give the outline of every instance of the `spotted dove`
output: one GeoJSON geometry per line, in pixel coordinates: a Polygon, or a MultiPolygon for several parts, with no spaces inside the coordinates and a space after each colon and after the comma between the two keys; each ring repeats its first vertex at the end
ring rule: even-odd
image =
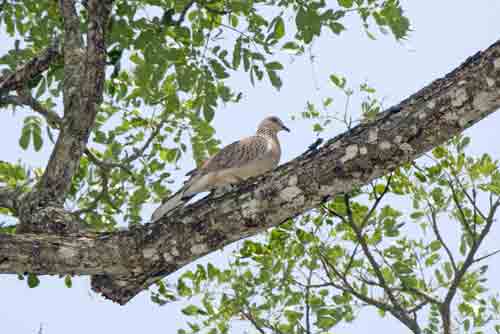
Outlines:
{"type": "Polygon", "coordinates": [[[209,159],[199,168],[189,173],[190,178],[180,190],[165,200],[160,207],[155,210],[152,216],[152,221],[156,221],[177,207],[190,199],[198,193],[209,191],[227,186],[236,184],[248,178],[259,175],[271,170],[278,165],[281,155],[281,149],[277,134],[280,130],[290,131],[278,117],[271,116],[264,119],[259,125],[255,135],[237,141],[225,147],[209,159]]]}

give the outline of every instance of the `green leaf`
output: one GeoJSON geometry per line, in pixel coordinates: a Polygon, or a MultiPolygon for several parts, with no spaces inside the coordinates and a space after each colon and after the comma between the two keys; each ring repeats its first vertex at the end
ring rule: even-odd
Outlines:
{"type": "Polygon", "coordinates": [[[231,15],[230,18],[230,22],[232,27],[236,28],[238,26],[239,22],[239,20],[237,16],[235,15],[231,15]]]}
{"type": "Polygon", "coordinates": [[[449,152],[448,151],[445,147],[441,146],[437,146],[432,152],[433,156],[438,159],[441,159],[447,156],[449,152]]]}
{"type": "Polygon", "coordinates": [[[408,32],[410,27],[410,23],[408,19],[403,15],[403,11],[400,5],[399,1],[393,1],[385,1],[384,6],[380,13],[384,20],[386,25],[388,25],[394,35],[397,39],[401,39],[405,38],[408,32]]]}
{"type": "Polygon", "coordinates": [[[66,275],[64,279],[65,286],[68,288],[71,288],[72,286],[72,280],[70,275],[66,275]]]}
{"type": "Polygon", "coordinates": [[[345,87],[346,80],[343,78],[337,76],[333,74],[331,75],[330,76],[330,81],[336,86],[342,89],[345,87]]]}
{"type": "Polygon", "coordinates": [[[176,149],[175,149],[164,148],[160,150],[159,155],[160,159],[166,162],[170,162],[171,163],[176,161],[180,156],[179,151],[176,149]]]}
{"type": "Polygon", "coordinates": [[[440,257],[439,253],[433,253],[432,255],[428,257],[425,261],[425,265],[429,267],[434,265],[435,264],[439,261],[440,257]]]}
{"type": "Polygon", "coordinates": [[[413,219],[417,220],[424,216],[424,213],[420,211],[416,211],[414,212],[409,216],[413,219]]]}
{"type": "Polygon", "coordinates": [[[26,150],[28,147],[30,143],[31,137],[31,127],[25,124],[22,130],[20,139],[19,140],[19,145],[20,145],[22,149],[26,150]]]}
{"type": "Polygon", "coordinates": [[[289,41],[282,46],[282,50],[286,50],[297,51],[301,49],[301,47],[297,43],[293,41],[289,41]]]}
{"type": "Polygon", "coordinates": [[[285,310],[284,314],[290,324],[296,324],[303,316],[303,314],[304,313],[291,310],[285,310]]]}
{"type": "Polygon", "coordinates": [[[467,333],[469,331],[470,327],[470,321],[469,319],[465,319],[463,323],[464,329],[467,333]]]}
{"type": "Polygon", "coordinates": [[[469,145],[471,140],[470,137],[465,136],[460,142],[458,146],[458,150],[461,151],[462,151],[469,145]]]}
{"type": "Polygon", "coordinates": [[[285,34],[285,27],[283,19],[280,17],[278,17],[275,24],[274,29],[274,33],[273,35],[275,39],[281,39],[285,34]]]}
{"type": "Polygon", "coordinates": [[[207,271],[208,279],[211,280],[212,280],[218,277],[220,273],[220,270],[211,263],[208,263],[207,267],[207,271]]]}
{"type": "Polygon", "coordinates": [[[185,297],[193,295],[192,294],[192,290],[185,284],[184,280],[180,279],[178,281],[177,287],[177,291],[181,297],[185,297]]]}
{"type": "Polygon", "coordinates": [[[281,88],[282,84],[282,82],[280,78],[276,73],[275,71],[269,70],[267,72],[269,78],[272,85],[279,90],[281,88]]]}
{"type": "Polygon", "coordinates": [[[215,115],[215,109],[210,105],[205,105],[205,107],[203,109],[203,116],[206,121],[206,122],[210,123],[213,119],[215,115]]]}
{"type": "Polygon", "coordinates": [[[191,316],[200,314],[201,315],[205,315],[206,313],[205,311],[198,307],[194,305],[190,305],[182,309],[182,313],[186,315],[191,316]]]}
{"type": "Polygon", "coordinates": [[[34,288],[38,286],[40,282],[36,274],[30,273],[28,273],[28,276],[27,283],[30,288],[34,288]]]}
{"type": "Polygon", "coordinates": [[[347,29],[341,23],[337,22],[333,22],[329,24],[329,26],[332,32],[338,35],[338,34],[347,29]]]}
{"type": "Polygon", "coordinates": [[[242,42],[241,38],[238,38],[235,43],[234,50],[233,48],[233,53],[232,66],[235,70],[239,68],[241,61],[241,46],[242,42]]]}
{"type": "Polygon", "coordinates": [[[431,250],[432,251],[436,251],[440,249],[441,247],[441,243],[437,240],[435,240],[431,242],[429,246],[431,250]]]}
{"type": "Polygon", "coordinates": [[[274,61],[265,64],[266,69],[271,70],[281,70],[283,69],[283,65],[280,63],[276,61],[274,61]]]}
{"type": "Polygon", "coordinates": [[[327,330],[334,326],[338,321],[335,319],[331,317],[323,316],[319,317],[316,323],[316,324],[318,327],[324,330],[327,330]]]}
{"type": "Polygon", "coordinates": [[[33,141],[34,147],[37,152],[41,149],[43,143],[41,125],[41,121],[39,117],[35,116],[29,116],[25,117],[20,139],[19,140],[19,144],[25,151],[29,146],[32,139],[33,141]]]}
{"type": "Polygon", "coordinates": [[[33,142],[35,150],[35,151],[39,152],[42,147],[43,143],[42,135],[41,132],[42,132],[41,128],[39,124],[34,124],[32,130],[33,142]]]}
{"type": "Polygon", "coordinates": [[[211,67],[214,72],[216,77],[219,79],[224,79],[229,77],[229,75],[225,70],[224,66],[214,59],[210,59],[209,62],[211,67]]]}
{"type": "Polygon", "coordinates": [[[446,275],[448,279],[451,279],[453,274],[453,270],[452,266],[450,262],[446,262],[444,265],[444,270],[446,275]]]}
{"type": "Polygon", "coordinates": [[[42,78],[36,92],[35,97],[37,99],[41,97],[46,91],[47,88],[46,81],[45,77],[42,77],[42,78]]]}
{"type": "Polygon", "coordinates": [[[436,187],[431,191],[431,195],[434,201],[438,207],[440,207],[444,205],[445,198],[444,193],[442,188],[436,187]]]}
{"type": "Polygon", "coordinates": [[[343,7],[346,8],[351,8],[353,6],[354,0],[338,0],[338,4],[343,7]]]}

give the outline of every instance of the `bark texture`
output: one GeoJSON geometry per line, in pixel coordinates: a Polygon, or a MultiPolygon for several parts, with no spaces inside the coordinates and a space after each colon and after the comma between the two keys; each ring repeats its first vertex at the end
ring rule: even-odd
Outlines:
{"type": "Polygon", "coordinates": [[[19,68],[14,73],[10,73],[0,77],[0,96],[5,94],[10,91],[19,89],[24,87],[28,81],[30,81],[48,69],[50,64],[58,57],[60,56],[59,41],[55,41],[52,45],[42,52],[41,54],[19,68]]]}
{"type": "MultiPolygon", "coordinates": [[[[319,148],[307,152],[271,172],[242,184],[238,189],[219,197],[210,196],[153,224],[146,224],[129,230],[95,235],[78,232],[61,235],[34,234],[0,235],[0,273],[32,272],[39,274],[62,274],[93,275],[92,287],[111,300],[123,304],[154,282],[202,256],[235,241],[257,234],[315,207],[334,195],[347,192],[389,172],[399,165],[416,158],[494,112],[500,107],[500,40],[485,51],[475,55],[445,77],[437,80],[397,105],[380,114],[375,121],[357,126],[350,131],[331,139],[319,148]]],[[[48,223],[71,220],[71,216],[58,209],[52,212],[49,206],[41,216],[48,223]]],[[[9,205],[18,201],[0,196],[0,200],[9,205]]]]}
{"type": "Polygon", "coordinates": [[[62,207],[74,175],[78,168],[80,159],[84,152],[102,99],[105,77],[105,60],[106,56],[105,39],[105,29],[111,10],[112,0],[93,0],[88,2],[88,25],[87,40],[84,47],[80,25],[80,20],[73,0],[59,0],[61,16],[64,20],[64,45],[63,49],[64,63],[64,84],[63,89],[64,115],[60,123],[60,132],[41,181],[36,190],[26,196],[19,211],[20,223],[17,231],[21,233],[34,232],[54,232],[60,234],[76,232],[80,229],[80,224],[65,213],[62,207]],[[57,224],[51,224],[47,210],[54,214],[58,217],[57,224]]]}

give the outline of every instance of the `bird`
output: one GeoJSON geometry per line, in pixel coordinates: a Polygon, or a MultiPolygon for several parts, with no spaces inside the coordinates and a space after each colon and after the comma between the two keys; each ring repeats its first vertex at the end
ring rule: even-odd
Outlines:
{"type": "Polygon", "coordinates": [[[279,163],[281,156],[281,148],[277,133],[283,131],[291,132],[277,116],[269,116],[260,122],[255,135],[244,138],[224,147],[201,165],[201,167],[185,174],[190,177],[178,191],[164,200],[162,204],[153,212],[151,221],[155,222],[177,207],[184,204],[198,193],[220,189],[229,186],[235,185],[248,178],[260,175],[275,168],[279,163]]]}

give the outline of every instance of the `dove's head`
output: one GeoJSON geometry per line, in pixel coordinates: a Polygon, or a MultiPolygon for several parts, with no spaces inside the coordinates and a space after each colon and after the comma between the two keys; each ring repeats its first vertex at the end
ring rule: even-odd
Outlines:
{"type": "Polygon", "coordinates": [[[265,132],[272,131],[270,132],[277,133],[283,130],[289,132],[290,132],[290,129],[284,125],[284,123],[278,117],[274,116],[271,116],[266,118],[259,124],[258,131],[265,130],[265,132]]]}

